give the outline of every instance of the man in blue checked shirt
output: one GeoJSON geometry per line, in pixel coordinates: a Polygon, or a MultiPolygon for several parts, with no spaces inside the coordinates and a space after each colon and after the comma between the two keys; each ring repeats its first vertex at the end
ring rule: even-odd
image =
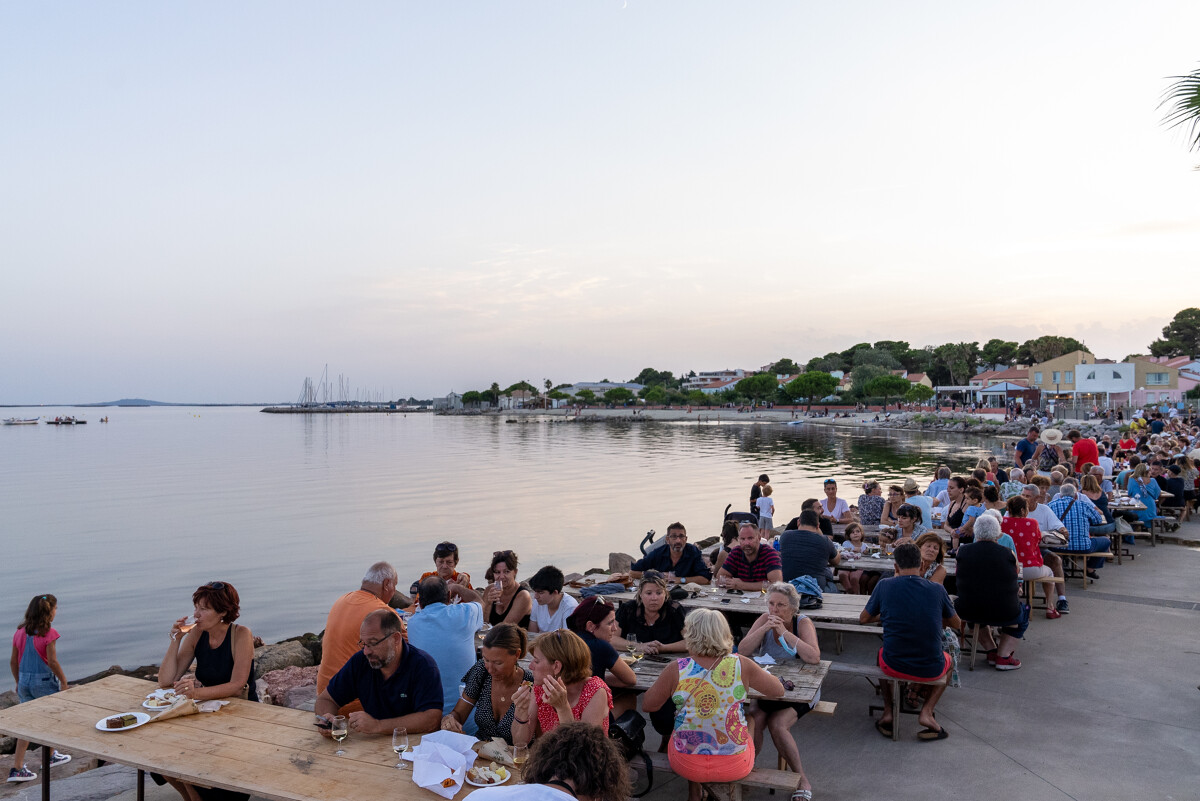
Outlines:
{"type": "MultiPolygon", "coordinates": [[[[1065,483],[1054,498],[1048,505],[1068,529],[1068,544],[1066,550],[1083,553],[1104,552],[1110,548],[1111,540],[1107,537],[1093,537],[1090,533],[1090,525],[1102,525],[1106,522],[1104,516],[1087,497],[1079,494],[1077,488],[1071,483],[1065,483]]],[[[1087,562],[1087,577],[1094,579],[1100,578],[1095,571],[1104,566],[1104,558],[1089,558],[1087,562]]]]}

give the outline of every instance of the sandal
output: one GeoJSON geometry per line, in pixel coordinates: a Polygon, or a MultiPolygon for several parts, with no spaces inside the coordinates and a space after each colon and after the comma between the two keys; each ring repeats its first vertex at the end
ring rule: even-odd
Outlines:
{"type": "Polygon", "coordinates": [[[813,795],[811,789],[804,789],[802,790],[798,790],[792,794],[790,801],[812,801],[813,795]]]}
{"type": "Polygon", "coordinates": [[[893,722],[888,722],[876,721],[875,726],[876,730],[882,735],[888,738],[892,738],[894,733],[893,722]]]}

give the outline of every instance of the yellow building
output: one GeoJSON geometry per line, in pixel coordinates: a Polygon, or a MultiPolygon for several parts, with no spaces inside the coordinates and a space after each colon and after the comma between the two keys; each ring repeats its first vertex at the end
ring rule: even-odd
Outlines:
{"type": "Polygon", "coordinates": [[[1079,350],[1033,365],[1029,369],[1029,387],[1041,390],[1046,398],[1069,397],[1075,393],[1077,376],[1080,365],[1096,364],[1096,359],[1093,354],[1085,350],[1079,350]]]}

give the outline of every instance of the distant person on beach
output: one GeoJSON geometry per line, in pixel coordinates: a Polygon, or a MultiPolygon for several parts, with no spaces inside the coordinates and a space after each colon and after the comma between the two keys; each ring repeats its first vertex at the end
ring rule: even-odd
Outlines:
{"type": "MultiPolygon", "coordinates": [[[[28,605],[22,624],[16,631],[13,638],[10,665],[17,690],[18,703],[28,702],[68,688],[68,681],[57,657],[56,643],[61,637],[52,625],[57,612],[57,600],[55,596],[47,594],[34,597],[28,605]]],[[[17,738],[12,767],[7,778],[7,782],[25,782],[37,779],[38,775],[24,766],[24,759],[29,743],[17,738]]],[[[51,759],[51,767],[68,763],[73,757],[54,750],[51,759]]]]}
{"type": "MultiPolygon", "coordinates": [[[[455,582],[448,582],[435,575],[423,580],[419,588],[420,609],[408,620],[408,641],[434,659],[441,672],[443,696],[442,715],[453,712],[460,696],[459,681],[476,663],[475,633],[483,627],[482,597],[469,587],[455,582]]],[[[467,734],[474,734],[473,722],[468,721],[467,734]]]]}
{"type": "MultiPolygon", "coordinates": [[[[372,611],[392,608],[388,604],[394,594],[398,578],[396,570],[388,562],[377,562],[369,567],[362,580],[359,589],[343,595],[334,602],[328,615],[322,640],[322,657],[316,680],[317,694],[323,692],[331,679],[359,649],[359,631],[366,616],[372,611]]],[[[354,705],[338,713],[344,715],[362,708],[354,705]]]]}
{"type": "Polygon", "coordinates": [[[553,566],[544,566],[535,573],[528,582],[534,596],[534,600],[529,629],[529,633],[547,632],[566,628],[566,619],[576,607],[578,602],[574,597],[564,594],[565,577],[561,570],[553,566]]]}
{"type": "Polygon", "coordinates": [[[634,562],[628,574],[633,578],[641,578],[643,571],[656,570],[664,574],[670,584],[681,584],[690,582],[708,586],[713,574],[705,563],[700,550],[687,542],[687,533],[683,524],[678,521],[667,526],[666,547],[653,549],[644,557],[634,562]]]}
{"type": "Polygon", "coordinates": [[[774,502],[770,497],[773,492],[773,488],[768,484],[762,488],[762,494],[756,501],[759,528],[762,536],[767,536],[767,532],[773,529],[774,502]]]}
{"type": "Polygon", "coordinates": [[[750,506],[749,510],[751,514],[758,515],[756,500],[762,495],[762,488],[770,483],[768,475],[764,473],[759,476],[757,480],[752,486],[750,492],[750,506]]]}
{"type": "Polygon", "coordinates": [[[420,578],[411,585],[409,594],[415,597],[418,592],[419,584],[427,578],[436,575],[446,581],[462,584],[471,588],[471,576],[465,572],[456,571],[459,560],[459,552],[457,546],[450,542],[443,542],[435,546],[433,557],[435,570],[423,573],[420,578]]]}
{"type": "MultiPolygon", "coordinates": [[[[366,734],[385,734],[401,726],[411,734],[421,734],[437,730],[442,720],[443,692],[439,667],[430,655],[405,642],[399,617],[390,611],[376,610],[366,616],[359,631],[361,648],[333,678],[315,702],[314,713],[330,721],[340,708],[355,700],[361,703],[363,711],[348,714],[347,726],[350,730],[366,734]]],[[[321,729],[322,736],[330,736],[329,730],[321,729]]]]}

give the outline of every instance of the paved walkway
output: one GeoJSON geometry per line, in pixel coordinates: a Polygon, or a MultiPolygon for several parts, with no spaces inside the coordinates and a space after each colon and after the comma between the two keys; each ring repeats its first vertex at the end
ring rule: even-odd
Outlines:
{"type": "MultiPolygon", "coordinates": [[[[1135,562],[1104,567],[1101,580],[1084,593],[1076,581],[1068,585],[1071,614],[1053,622],[1036,615],[1018,652],[1023,669],[1000,673],[983,664],[972,673],[963,669],[963,688],[948,691],[939,707],[939,720],[951,736],[942,742],[917,742],[915,716],[904,716],[900,743],[879,736],[865,710],[874,695],[864,679],[836,676],[826,682],[823,698],[839,703],[834,718],[809,717],[797,724],[796,735],[817,801],[875,798],[897,801],[968,798],[1031,801],[1120,801],[1151,799],[1200,800],[1200,548],[1138,545],[1135,562]]],[[[53,783],[55,801],[134,800],[132,774],[114,766],[53,783]]],[[[832,657],[832,643],[822,639],[827,657],[849,662],[871,662],[876,639],[847,636],[845,653],[832,657]]],[[[652,801],[686,798],[686,784],[674,777],[660,782],[648,797],[652,801]]],[[[174,801],[178,796],[168,788],[147,787],[149,801],[174,801]]],[[[777,757],[768,740],[758,764],[773,765],[777,757]]],[[[25,785],[16,798],[37,801],[39,787],[25,785]]],[[[1189,523],[1181,534],[1200,541],[1200,525],[1189,523]]],[[[769,799],[766,791],[747,793],[747,799],[769,799]]]]}

